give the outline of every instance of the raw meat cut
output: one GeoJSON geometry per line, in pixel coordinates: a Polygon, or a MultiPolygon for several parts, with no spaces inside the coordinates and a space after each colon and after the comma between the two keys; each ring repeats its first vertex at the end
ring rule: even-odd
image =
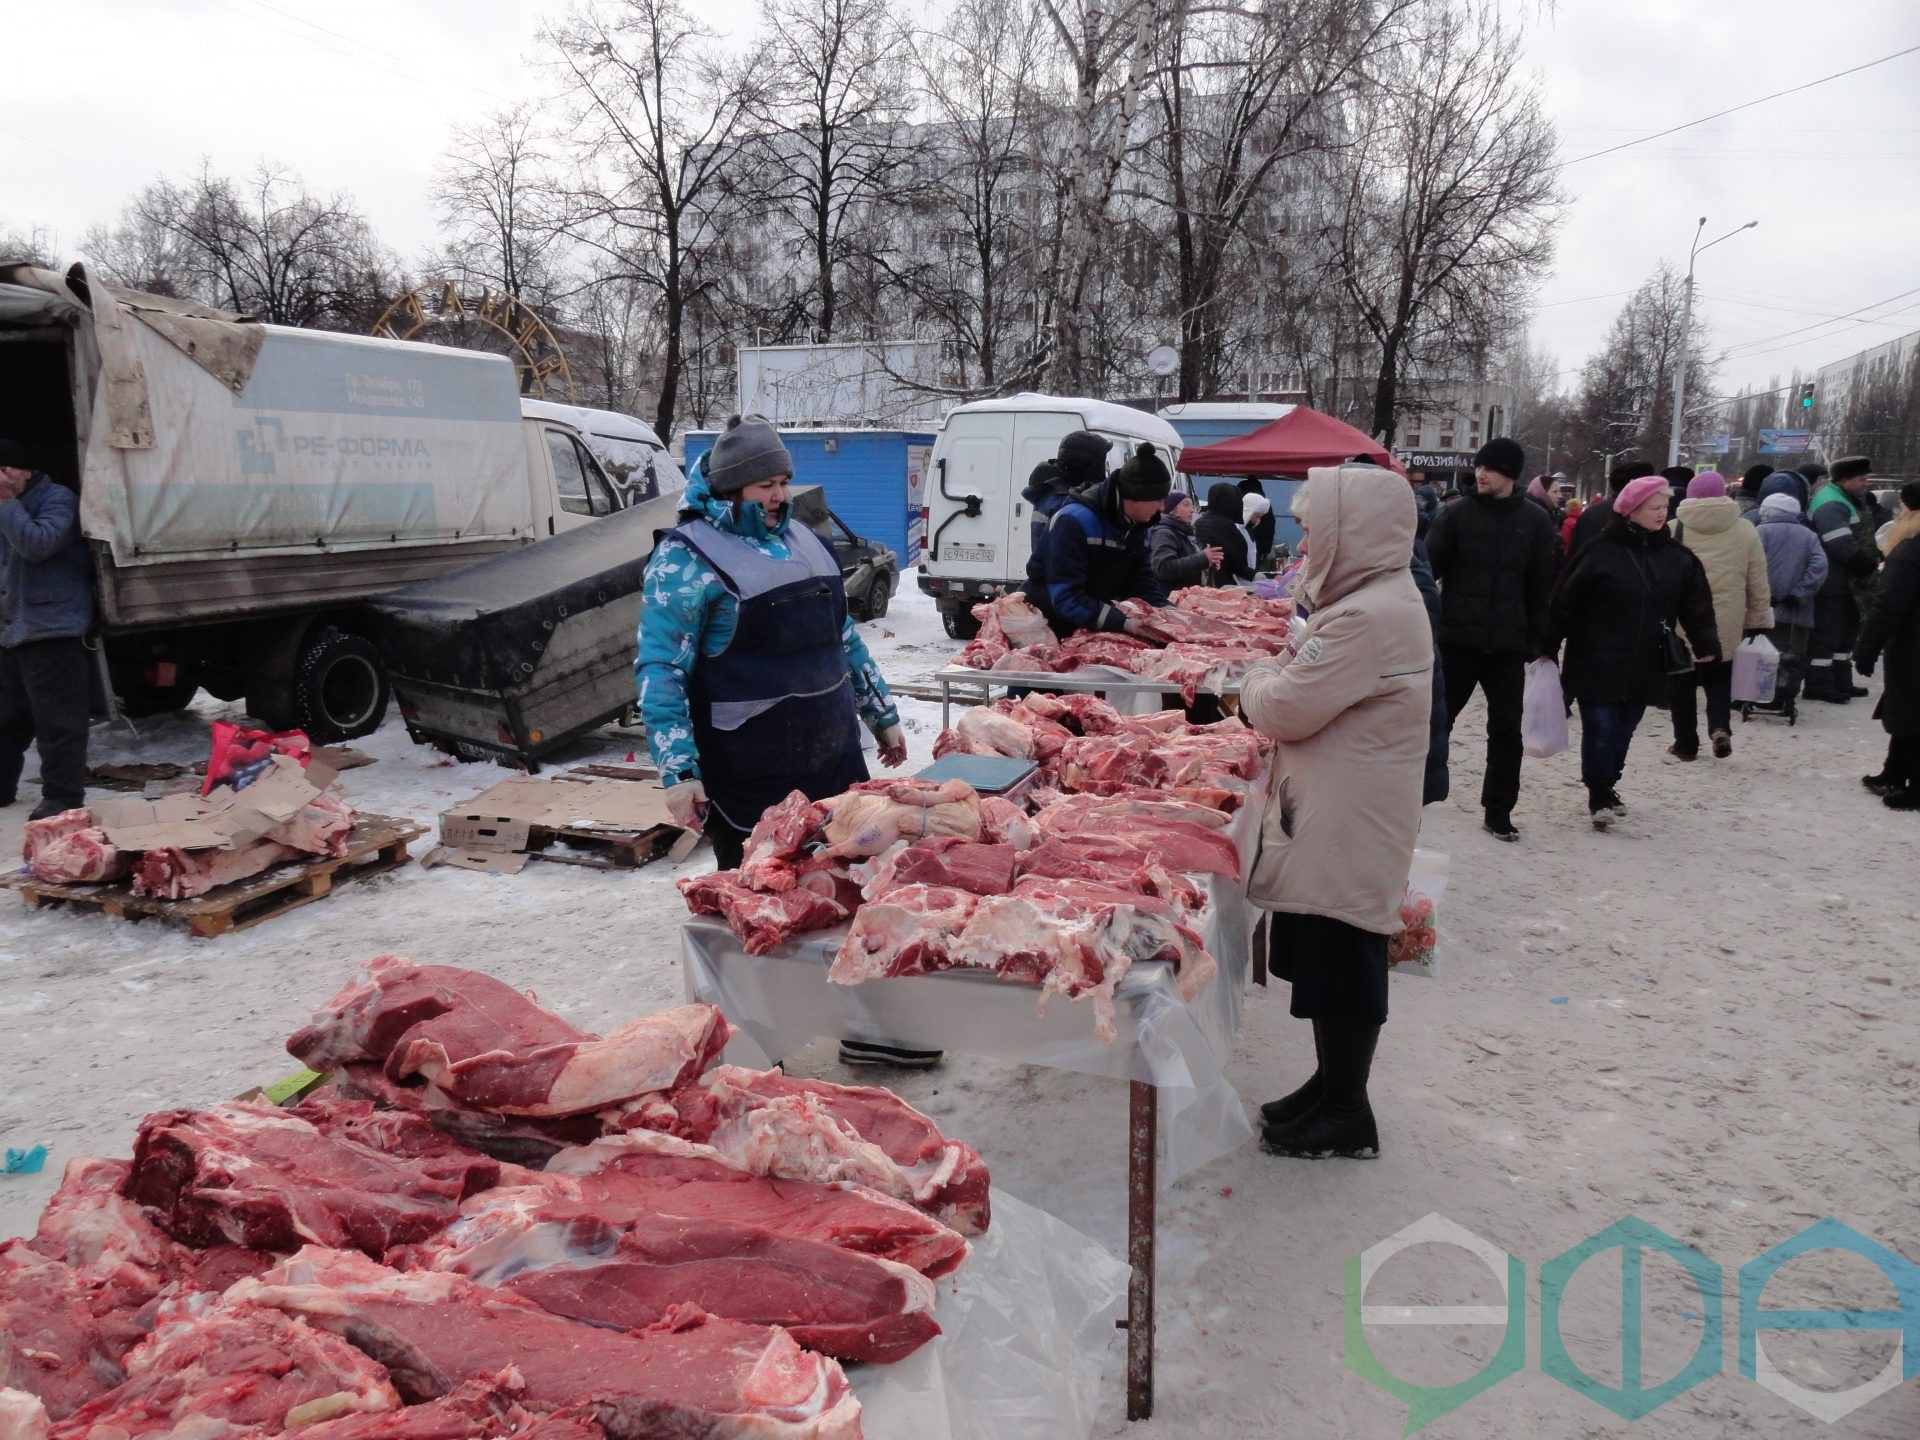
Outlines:
{"type": "Polygon", "coordinates": [[[379,1063],[345,1063],[335,1070],[327,1092],[340,1100],[366,1100],[386,1109],[414,1113],[456,1142],[506,1163],[538,1167],[560,1150],[592,1140],[603,1130],[597,1116],[587,1115],[547,1119],[501,1116],[464,1107],[425,1083],[403,1085],[392,1080],[379,1063]]]}
{"type": "Polygon", "coordinates": [[[1054,637],[1050,624],[1042,613],[1018,590],[972,607],[972,616],[982,624],[978,637],[991,643],[1000,642],[1012,647],[1050,643],[1054,637]]]}
{"type": "Polygon", "coordinates": [[[1179,913],[1167,902],[1123,890],[1081,882],[1032,877],[1016,884],[1015,895],[1043,906],[1051,915],[1080,915],[1102,926],[1101,946],[1125,955],[1129,966],[1156,961],[1174,962],[1183,1000],[1192,1001],[1217,975],[1217,964],[1197,934],[1180,922],[1179,913]]]}
{"type": "Polygon", "coordinates": [[[822,817],[814,804],[802,791],[794,790],[785,799],[764,812],[744,844],[740,880],[751,888],[771,892],[790,890],[797,880],[792,863],[820,827],[822,817]]]}
{"type": "MultiPolygon", "coordinates": [[[[1059,645],[1046,643],[1004,651],[986,667],[995,671],[1017,673],[1051,673],[1055,671],[1061,653],[1059,645]]],[[[959,662],[970,663],[967,658],[972,647],[963,652],[959,662]]]]}
{"type": "Polygon", "coordinates": [[[88,808],[75,808],[37,820],[26,821],[22,857],[37,879],[49,883],[94,883],[123,878],[131,871],[135,857],[120,853],[95,824],[88,808]]]}
{"type": "Polygon", "coordinates": [[[327,1137],[311,1124],[267,1106],[229,1102],[206,1111],[178,1110],[150,1114],[141,1124],[125,1195],[153,1210],[163,1230],[189,1245],[213,1245],[224,1241],[259,1249],[290,1250],[304,1243],[357,1247],[375,1255],[433,1234],[456,1215],[461,1199],[496,1182],[499,1163],[478,1154],[410,1159],[387,1156],[353,1141],[327,1137]]]}
{"type": "Polygon", "coordinates": [[[513,1402],[521,1384],[518,1375],[510,1369],[491,1379],[467,1382],[438,1400],[382,1412],[358,1413],[299,1427],[299,1440],[491,1440],[523,1433],[535,1419],[513,1402]]]}
{"type": "Polygon", "coordinates": [[[1160,738],[1119,732],[1071,739],[1063,749],[1056,769],[1064,788],[1077,793],[1112,794],[1131,788],[1157,788],[1177,776],[1162,752],[1160,738]]]}
{"type": "Polygon", "coordinates": [[[894,886],[918,884],[953,887],[978,895],[1003,894],[1012,889],[1017,851],[1009,844],[991,844],[950,837],[933,837],[897,847],[880,857],[862,891],[867,900],[882,898],[894,886]]]}
{"type": "Polygon", "coordinates": [[[792,1181],[747,1174],[710,1161],[610,1143],[591,1157],[600,1168],[585,1174],[539,1173],[520,1186],[501,1187],[470,1199],[453,1225],[407,1252],[408,1267],[451,1269],[471,1275],[505,1271],[542,1251],[540,1233],[554,1226],[596,1225],[618,1233],[649,1217],[688,1226],[716,1222],[748,1226],[895,1262],[935,1279],[956,1269],[968,1254],[967,1242],[952,1229],[906,1203],[863,1186],[792,1181]]]}
{"type": "Polygon", "coordinates": [[[1242,861],[1233,840],[1219,827],[1228,817],[1204,807],[1155,798],[1121,795],[1113,797],[1077,796],[1043,807],[1035,817],[1043,837],[1085,836],[1118,839],[1150,855],[1173,870],[1238,877],[1242,861]]]}
{"type": "Polygon", "coordinates": [[[1192,912],[1204,904],[1204,894],[1193,882],[1159,864],[1151,853],[1103,836],[1058,836],[1047,838],[1019,856],[1017,875],[1096,882],[1136,894],[1136,898],[1154,897],[1177,904],[1192,912]]]}
{"type": "Polygon", "coordinates": [[[352,811],[336,797],[324,793],[315,796],[301,812],[250,843],[231,849],[153,849],[142,854],[134,868],[133,893],[167,899],[189,898],[261,873],[284,861],[313,855],[344,856],[353,823],[352,811]]]}
{"type": "Polygon", "coordinates": [[[42,1402],[35,1396],[20,1390],[0,1388],[0,1440],[46,1440],[48,1428],[48,1415],[42,1402]]]}
{"type": "Polygon", "coordinates": [[[931,1281],[909,1267],[814,1241],[721,1219],[677,1220],[638,1215],[622,1230],[585,1216],[571,1226],[551,1225],[531,1237],[538,1249],[521,1251],[496,1268],[451,1267],[481,1283],[529,1299],[551,1313],[620,1330],[639,1330],[660,1322],[677,1305],[686,1304],[725,1319],[783,1328],[808,1349],[840,1359],[888,1363],[904,1358],[940,1332],[931,1315],[935,1295],[931,1281]]]}
{"type": "Polygon", "coordinates": [[[270,1305],[341,1335],[387,1368],[396,1387],[409,1400],[431,1400],[512,1366],[524,1382],[520,1403],[532,1411],[566,1409],[587,1414],[615,1440],[735,1440],[859,1440],[859,1404],[836,1362],[805,1352],[782,1330],[719,1320],[683,1306],[645,1331],[626,1333],[556,1317],[528,1302],[445,1272],[396,1272],[358,1255],[309,1247],[273,1272],[235,1286],[228,1299],[270,1305]]]}
{"type": "Polygon", "coordinates": [[[988,796],[981,799],[982,838],[986,843],[1010,845],[1018,852],[1028,850],[1039,841],[1038,831],[1024,810],[1002,796],[988,796]]]}
{"type": "Polygon", "coordinates": [[[438,1158],[479,1159],[472,1148],[462,1145],[432,1124],[425,1114],[410,1110],[379,1108],[369,1099],[350,1099],[329,1093],[316,1095],[282,1112],[312,1124],[326,1136],[353,1141],[390,1156],[414,1159],[438,1158]]]}
{"type": "Polygon", "coordinates": [[[1267,600],[1238,587],[1215,587],[1196,586],[1174,591],[1170,598],[1173,607],[1187,613],[1227,621],[1240,630],[1273,633],[1283,638],[1287,635],[1293,613],[1293,603],[1285,599],[1267,600]]]}
{"type": "Polygon", "coordinates": [[[952,728],[941,735],[935,745],[935,758],[954,753],[1022,758],[1034,758],[1035,738],[1033,727],[993,708],[976,706],[965,710],[952,728]]]}
{"type": "Polygon", "coordinates": [[[0,1388],[22,1391],[39,1399],[52,1419],[59,1420],[123,1381],[122,1357],[141,1339],[145,1327],[113,1287],[96,1284],[86,1273],[31,1250],[23,1241],[0,1243],[0,1388]]]}
{"type": "Polygon", "coordinates": [[[692,914],[719,914],[751,955],[768,954],[794,935],[835,926],[851,913],[846,905],[805,885],[780,893],[764,893],[739,882],[738,872],[716,871],[702,876],[683,878],[676,883],[692,914]]]}
{"type": "Polygon", "coordinates": [[[1061,644],[1052,668],[1063,674],[1090,666],[1107,666],[1131,673],[1140,657],[1150,649],[1145,641],[1120,633],[1098,632],[1080,632],[1061,644]]]}
{"type": "Polygon", "coordinates": [[[401,1403],[384,1370],[351,1344],[265,1307],[223,1302],[210,1308],[187,1308],[162,1318],[152,1334],[126,1357],[127,1380],[119,1387],[93,1400],[50,1431],[49,1440],[103,1440],[107,1437],[212,1437],[229,1434],[274,1433],[342,1413],[393,1410],[401,1403]]]}
{"type": "Polygon", "coordinates": [[[900,841],[941,834],[979,840],[981,828],[979,798],[972,788],[957,779],[938,783],[912,779],[885,779],[858,783],[844,795],[820,803],[830,813],[824,830],[830,854],[849,857],[875,856],[900,841]]]}
{"type": "Polygon", "coordinates": [[[327,1069],[350,1060],[381,1060],[394,1081],[418,1075],[460,1105],[494,1113],[548,1118],[588,1113],[650,1091],[669,1088],[703,1069],[723,1048],[732,1031],[714,1006],[692,1005],[626,1023],[605,1039],[571,1026],[510,986],[478,972],[450,966],[416,966],[396,956],[376,958],[288,1041],[288,1050],[312,1069],[327,1069]]]}
{"type": "Polygon", "coordinates": [[[754,1173],[809,1180],[857,1182],[908,1201],[967,1236],[985,1233],[990,1219],[990,1178],[986,1167],[972,1147],[945,1138],[932,1120],[884,1088],[844,1086],[725,1064],[674,1093],[675,1135],[741,1156],[754,1173]],[[822,1170],[820,1160],[835,1156],[822,1170]]]}

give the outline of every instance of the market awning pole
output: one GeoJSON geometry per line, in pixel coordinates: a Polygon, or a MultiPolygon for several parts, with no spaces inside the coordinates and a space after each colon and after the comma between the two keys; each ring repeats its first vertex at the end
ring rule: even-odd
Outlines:
{"type": "Polygon", "coordinates": [[[1154,1084],[1130,1081],[1130,1120],[1128,1162],[1129,1214],[1128,1260],[1132,1271],[1128,1290],[1127,1415],[1130,1422],[1150,1418],[1153,1410],[1155,1229],[1157,1125],[1157,1091],[1154,1084]]]}

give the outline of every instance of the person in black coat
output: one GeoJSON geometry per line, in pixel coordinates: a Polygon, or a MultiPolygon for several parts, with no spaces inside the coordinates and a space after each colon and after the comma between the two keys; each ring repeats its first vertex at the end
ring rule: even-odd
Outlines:
{"type": "Polygon", "coordinates": [[[1193,526],[1200,546],[1220,549],[1223,559],[1210,570],[1206,583],[1217,587],[1226,585],[1237,579],[1251,580],[1254,574],[1254,557],[1251,551],[1252,539],[1241,523],[1242,499],[1240,490],[1231,481],[1218,481],[1208,488],[1205,507],[1193,526]]]}
{"type": "Polygon", "coordinates": [[[1521,728],[1525,664],[1547,650],[1547,608],[1558,561],[1558,536],[1546,512],[1516,488],[1525,457],[1518,443],[1503,437],[1489,442],[1476,456],[1475,492],[1459,503],[1443,508],[1425,538],[1428,555],[1441,588],[1440,641],[1451,727],[1478,687],[1485,691],[1488,709],[1487,765],[1481,793],[1485,829],[1504,841],[1520,839],[1510,815],[1518,799],[1523,752],[1521,728]]]}
{"type": "Polygon", "coordinates": [[[1177,489],[1170,492],[1163,505],[1162,513],[1149,534],[1149,553],[1154,576],[1168,592],[1204,583],[1210,569],[1219,565],[1223,557],[1217,547],[1202,547],[1196,538],[1193,522],[1195,512],[1192,494],[1177,489]]]}
{"type": "Polygon", "coordinates": [[[1411,572],[1428,612],[1430,625],[1434,633],[1432,696],[1429,745],[1423,781],[1422,806],[1445,801],[1450,793],[1449,753],[1450,721],[1447,704],[1444,663],[1438,638],[1441,612],[1441,596],[1423,540],[1416,535],[1411,566],[1411,572]]]}
{"type": "Polygon", "coordinates": [[[1113,441],[1095,432],[1078,430],[1067,433],[1060,441],[1054,458],[1040,462],[1031,473],[1022,495],[1032,508],[1030,523],[1030,555],[1039,554],[1045,547],[1045,536],[1053,516],[1067,504],[1073,493],[1098,485],[1107,475],[1106,459],[1113,441]]]}
{"type": "MultiPolygon", "coordinates": [[[[1863,784],[1884,796],[1887,807],[1902,810],[1920,810],[1920,535],[1910,535],[1895,542],[1881,571],[1878,590],[1853,651],[1853,663],[1862,673],[1870,675],[1878,662],[1885,661],[1884,691],[1874,713],[1889,734],[1888,756],[1879,775],[1864,777],[1863,784]]],[[[1920,511],[1920,481],[1903,488],[1903,502],[1920,511]]]]}
{"type": "Polygon", "coordinates": [[[1594,827],[1602,830],[1626,811],[1616,789],[1633,735],[1648,706],[1664,703],[1671,665],[1669,638],[1676,626],[1683,628],[1698,664],[1713,663],[1721,653],[1710,585],[1698,558],[1666,532],[1667,481],[1650,474],[1630,482],[1615,499],[1614,514],[1601,536],[1574,558],[1555,587],[1550,611],[1553,649],[1564,643],[1563,688],[1578,703],[1582,729],[1582,771],[1594,827]]]}
{"type": "Polygon", "coordinates": [[[1608,475],[1609,494],[1588,505],[1576,522],[1570,543],[1566,548],[1566,558],[1570,559],[1602,534],[1613,511],[1613,501],[1625,486],[1636,479],[1655,474],[1653,467],[1641,460],[1621,461],[1608,475]]]}

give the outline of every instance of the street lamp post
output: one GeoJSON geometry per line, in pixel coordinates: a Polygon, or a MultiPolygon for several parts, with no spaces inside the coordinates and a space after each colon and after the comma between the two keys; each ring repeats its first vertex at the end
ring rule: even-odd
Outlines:
{"type": "Polygon", "coordinates": [[[1750,221],[1704,245],[1698,242],[1708,218],[1702,215],[1699,220],[1689,257],[1689,266],[1685,280],[1683,310],[1675,368],[1673,411],[1667,464],[1669,468],[1678,466],[1683,420],[1691,312],[1694,288],[1694,265],[1698,254],[1728,238],[1757,226],[1758,220],[1750,221]]]}

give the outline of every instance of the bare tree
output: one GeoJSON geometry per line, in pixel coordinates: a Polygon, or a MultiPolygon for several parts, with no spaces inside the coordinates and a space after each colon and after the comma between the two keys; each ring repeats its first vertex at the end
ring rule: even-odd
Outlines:
{"type": "Polygon", "coordinates": [[[1259,263],[1234,265],[1250,221],[1266,218],[1262,210],[1297,211],[1304,199],[1299,190],[1279,197],[1279,183],[1307,171],[1306,159],[1335,142],[1328,129],[1330,99],[1376,51],[1385,33],[1414,0],[1280,0],[1260,9],[1192,4],[1165,30],[1155,88],[1160,124],[1149,153],[1154,193],[1170,210],[1176,261],[1174,271],[1180,338],[1179,398],[1192,401],[1220,384],[1227,340],[1247,307],[1227,303],[1228,282],[1238,268],[1259,297],[1268,289],[1259,263]]]}
{"type": "Polygon", "coordinates": [[[1034,353],[1035,273],[1039,238],[1050,228],[1039,162],[1044,122],[1050,113],[1040,61],[1047,41],[1046,19],[1033,0],[958,0],[941,29],[924,38],[916,55],[920,86],[933,120],[929,147],[938,159],[928,192],[916,215],[927,253],[905,278],[911,291],[947,333],[956,356],[959,389],[985,394],[998,389],[1014,345],[1028,358],[1034,353]]]}
{"type": "Polygon", "coordinates": [[[1085,335],[1089,281],[1098,262],[1117,181],[1130,148],[1136,143],[1135,125],[1154,67],[1154,39],[1164,19],[1160,7],[1166,0],[1042,0],[1071,77],[1072,110],[1064,125],[1066,144],[1055,174],[1058,222],[1043,283],[1048,327],[1045,350],[1032,361],[1053,388],[1070,393],[1084,388],[1088,375],[1085,335]]]}
{"type": "Polygon", "coordinates": [[[670,438],[681,391],[688,309],[718,283],[717,272],[700,264],[702,254],[721,243],[727,219],[719,207],[722,179],[736,159],[751,91],[728,67],[710,32],[677,0],[606,0],[575,12],[565,24],[546,33],[568,72],[580,117],[571,139],[582,172],[571,195],[569,231],[599,255],[602,279],[646,285],[659,296],[661,353],[654,427],[670,438]]]}
{"type": "Polygon", "coordinates": [[[812,277],[777,324],[782,335],[829,341],[842,319],[842,287],[850,271],[881,257],[889,235],[883,212],[898,200],[911,155],[897,128],[906,115],[910,52],[906,31],[888,0],[766,0],[763,16],[771,35],[763,65],[770,79],[753,107],[757,133],[741,173],[745,202],[775,209],[796,236],[812,277]]]}
{"type": "Polygon", "coordinates": [[[205,164],[197,176],[178,182],[162,179],[141,190],[112,229],[96,232],[108,277],[132,285],[161,283],[183,295],[278,324],[327,329],[361,329],[370,323],[398,290],[397,267],[347,195],[314,196],[294,173],[264,162],[245,178],[218,176],[205,164]]]}
{"type": "Polygon", "coordinates": [[[515,299],[538,305],[549,299],[557,283],[551,262],[562,232],[558,193],[552,174],[552,157],[527,105],[490,114],[480,123],[456,128],[432,191],[448,243],[448,257],[462,274],[497,288],[515,299]]]}
{"type": "Polygon", "coordinates": [[[1500,18],[1495,0],[1422,0],[1402,18],[1367,83],[1357,88],[1350,105],[1352,138],[1334,170],[1338,212],[1328,234],[1329,272],[1355,303],[1377,350],[1370,430],[1390,444],[1409,399],[1401,394],[1404,377],[1463,348],[1485,351],[1511,326],[1526,294],[1551,260],[1553,224],[1561,201],[1555,185],[1554,131],[1542,112],[1538,81],[1515,76],[1511,65],[1521,37],[1500,18]]]}
{"type": "Polygon", "coordinates": [[[0,225],[0,260],[20,261],[46,268],[57,268],[59,246],[57,237],[52,229],[37,222],[22,226],[0,225]]]}
{"type": "Polygon", "coordinates": [[[1608,454],[1635,448],[1648,455],[1664,455],[1671,426],[1674,369],[1684,350],[1688,391],[1695,396],[1711,396],[1713,371],[1698,314],[1694,318],[1690,335],[1681,336],[1684,280],[1672,264],[1663,261],[1618,311],[1603,345],[1583,366],[1575,415],[1586,449],[1608,454]]]}

